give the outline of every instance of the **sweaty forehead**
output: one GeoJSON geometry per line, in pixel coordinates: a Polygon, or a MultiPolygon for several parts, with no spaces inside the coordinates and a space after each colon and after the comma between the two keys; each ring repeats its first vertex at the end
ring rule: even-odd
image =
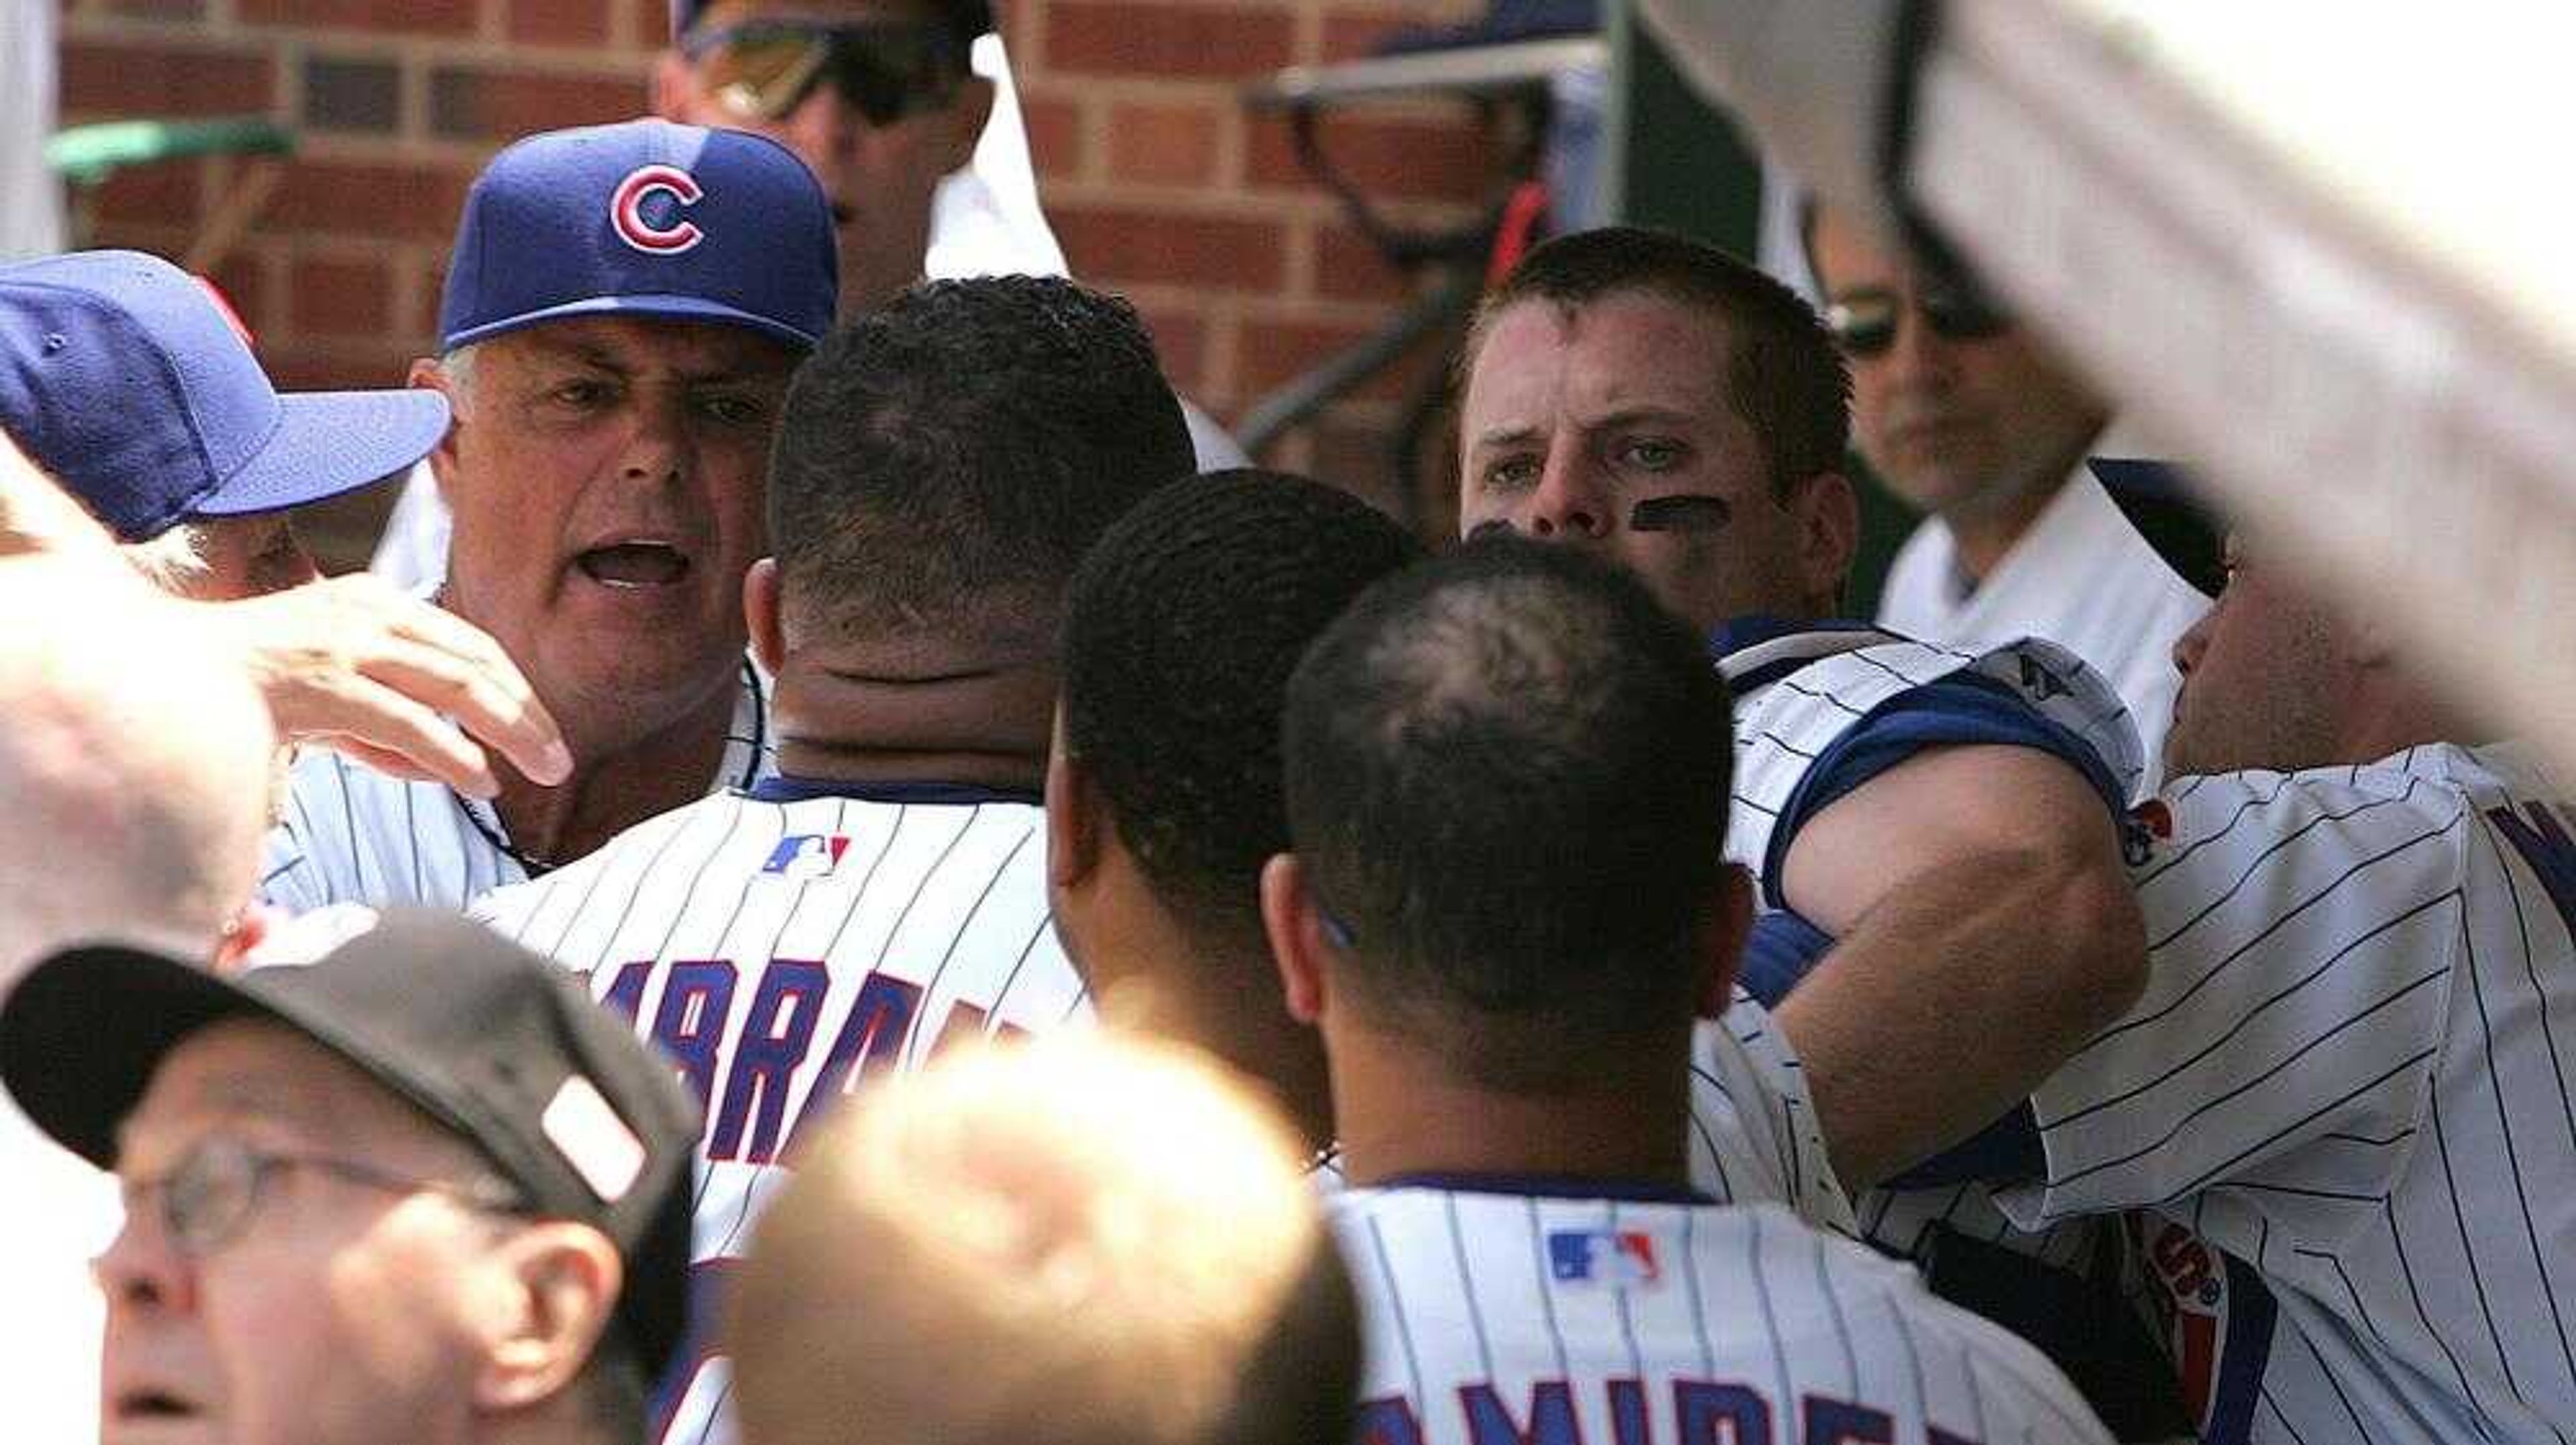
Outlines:
{"type": "Polygon", "coordinates": [[[1591,425],[1610,418],[1644,413],[1713,421],[1728,413],[1723,378],[1731,342],[1723,321],[1683,302],[1634,291],[1571,305],[1545,299],[1522,300],[1499,313],[1488,330],[1471,373],[1464,409],[1468,440],[1502,430],[1544,430],[1562,424],[1591,425]]]}
{"type": "Polygon", "coordinates": [[[786,375],[799,358],[784,345],[741,326],[604,316],[576,318],[537,325],[501,335],[482,345],[507,364],[539,366],[575,363],[632,373],[676,372],[685,375],[786,375]]]}

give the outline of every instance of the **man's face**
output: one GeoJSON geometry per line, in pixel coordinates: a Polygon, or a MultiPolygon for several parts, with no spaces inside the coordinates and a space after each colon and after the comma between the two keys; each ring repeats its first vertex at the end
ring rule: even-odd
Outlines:
{"type": "Polygon", "coordinates": [[[2340,720],[2352,682],[2353,639],[2327,608],[2269,557],[2230,538],[2227,585],[2210,610],[2174,644],[2174,661],[2183,678],[2164,747],[2168,777],[2249,769],[2293,770],[2342,762],[2340,720]]]}
{"type": "Polygon", "coordinates": [[[155,1182],[210,1140],[264,1154],[327,1158],[395,1178],[462,1185],[473,1177],[472,1153],[347,1063],[273,1022],[230,1020],[207,1027],[170,1052],[122,1129],[118,1173],[129,1197],[126,1225],[96,1266],[108,1307],[101,1395],[104,1445],[369,1445],[397,1434],[409,1441],[458,1441],[470,1425],[479,1348],[471,1310],[495,1237],[491,1220],[442,1192],[381,1187],[308,1166],[279,1167],[267,1173],[235,1235],[197,1256],[179,1249],[164,1224],[155,1182]]]}
{"type": "MultiPolygon", "coordinates": [[[[943,105],[909,111],[886,125],[873,123],[829,81],[817,85],[792,111],[773,120],[745,114],[719,99],[713,65],[704,58],[695,61],[675,50],[665,53],[656,77],[656,109],[667,118],[698,125],[752,131],[791,148],[816,175],[831,205],[838,244],[842,314],[880,303],[920,278],[928,243],[932,200],[940,180],[968,163],[992,101],[991,83],[967,76],[943,105]]],[[[795,19],[845,24],[932,22],[938,13],[929,0],[715,0],[691,32],[700,35],[751,22],[795,19]]]]}
{"type": "Polygon", "coordinates": [[[1938,513],[2002,506],[2056,481],[2072,468],[2107,419],[2103,406],[2024,330],[2010,325],[1986,337],[1945,337],[1926,319],[1916,272],[1881,255],[1855,228],[1827,211],[1816,220],[1813,256],[1827,305],[1889,310],[1895,321],[1892,342],[1871,355],[1846,346],[1853,382],[1853,432],[1859,450],[1889,487],[1917,509],[1938,513]]]}
{"type": "Polygon", "coordinates": [[[445,602],[498,639],[557,713],[605,710],[641,729],[677,718],[733,682],[744,644],[742,577],[764,548],[764,462],[795,354],[741,327],[588,317],[513,331],[473,348],[463,388],[446,382],[458,421],[432,459],[444,497],[456,514],[445,602]]]}
{"type": "Polygon", "coordinates": [[[1786,505],[1775,491],[1766,448],[1725,399],[1724,365],[1730,341],[1723,322],[1687,305],[1642,292],[1598,299],[1571,311],[1543,299],[1519,302],[1496,316],[1473,363],[1462,407],[1461,527],[1469,534],[1500,523],[1528,536],[1580,546],[1622,562],[1645,580],[1664,604],[1703,631],[1745,612],[1807,612],[1839,586],[1841,564],[1818,556],[1796,491],[1786,505]]]}

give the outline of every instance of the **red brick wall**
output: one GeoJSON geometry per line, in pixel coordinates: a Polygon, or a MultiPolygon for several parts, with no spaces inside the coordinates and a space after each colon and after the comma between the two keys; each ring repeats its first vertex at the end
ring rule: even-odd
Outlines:
{"type": "MultiPolygon", "coordinates": [[[[620,118],[643,108],[645,58],[664,41],[665,0],[64,0],[64,120],[267,113],[295,127],[301,138],[282,185],[220,276],[285,385],[388,385],[431,344],[441,258],[466,183],[496,144],[531,129],[620,118]]],[[[1406,283],[1340,220],[1333,201],[1297,171],[1283,121],[1248,116],[1235,98],[1239,83],[1283,65],[1357,57],[1391,27],[1460,18],[1477,0],[1000,0],[1047,207],[1078,276],[1131,294],[1155,326],[1169,370],[1183,390],[1223,417],[1391,313],[1406,283]]],[[[1486,187],[1487,151],[1470,118],[1434,105],[1352,111],[1327,127],[1332,152],[1403,220],[1458,220],[1486,187]]],[[[181,254],[199,222],[239,182],[240,163],[217,159],[121,175],[95,196],[93,241],[181,254]]],[[[1363,491],[1384,491],[1383,440],[1401,387],[1387,381],[1275,450],[1269,461],[1311,468],[1363,491]]],[[[1434,345],[1400,369],[1413,377],[1439,361],[1434,345]]]]}

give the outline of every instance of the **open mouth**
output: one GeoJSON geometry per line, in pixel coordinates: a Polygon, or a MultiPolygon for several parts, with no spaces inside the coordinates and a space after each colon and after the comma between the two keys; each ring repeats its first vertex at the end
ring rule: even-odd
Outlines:
{"type": "Polygon", "coordinates": [[[575,564],[589,579],[612,588],[643,589],[674,586],[685,580],[692,567],[690,557],[674,545],[657,541],[634,540],[593,548],[576,555],[575,564]]]}

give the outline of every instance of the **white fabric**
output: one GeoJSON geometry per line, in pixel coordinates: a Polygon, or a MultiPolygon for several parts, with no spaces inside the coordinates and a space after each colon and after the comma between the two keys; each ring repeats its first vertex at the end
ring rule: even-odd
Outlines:
{"type": "Polygon", "coordinates": [[[2133,872],[2151,943],[2150,984],[2135,1009],[2073,1056],[2033,1097],[2048,1178],[1998,1196],[2025,1222],[2143,1207],[2131,1226],[2186,1392],[2213,1445],[2338,1440],[2392,1442],[2535,1441],[2576,1437],[2576,1355],[2567,1318],[2576,1302],[2576,1118],[2568,1051],[2576,1048],[2576,812],[2570,788],[2517,748],[2426,745],[2369,766],[2181,779],[2142,810],[2157,841],[2133,872]]]}
{"type": "MultiPolygon", "coordinates": [[[[325,749],[306,747],[294,759],[281,818],[265,840],[259,896],[265,904],[298,914],[332,904],[411,904],[460,910],[489,889],[524,880],[528,872],[506,843],[506,829],[487,803],[466,798],[440,783],[399,780],[325,749]]],[[[711,792],[748,784],[774,768],[775,749],[768,730],[766,687],[747,658],[726,744],[709,784],[711,792]]]]}
{"type": "Polygon", "coordinates": [[[1941,1445],[2110,1441],[2072,1386],[2034,1349],[2005,1331],[1928,1295],[1911,1268],[1807,1227],[1776,1204],[1726,1207],[1401,1185],[1343,1190],[1325,1201],[1361,1303],[1365,1360],[1357,1438],[1375,1445],[1468,1445],[1679,1442],[1902,1441],[1941,1445]]]}
{"type": "Polygon", "coordinates": [[[2161,775],[2161,752],[2180,678],[2172,663],[2172,645],[2207,609],[2209,601],[2175,575],[2125,520],[2088,467],[2079,467],[1986,579],[1971,589],[1958,562],[1953,534],[1939,518],[1927,518],[1899,550],[1884,585],[1878,621],[1895,631],[1943,645],[1986,648],[2023,636],[2045,637],[2075,652],[2108,678],[2122,697],[2144,745],[2148,776],[2144,791],[2161,775]]]}
{"type": "Polygon", "coordinates": [[[56,90],[58,54],[54,0],[0,0],[0,262],[53,253],[62,249],[64,241],[61,185],[44,162],[43,146],[57,125],[56,90]]]}
{"type": "Polygon", "coordinates": [[[1062,275],[1067,269],[1064,255],[1042,211],[1012,72],[999,34],[987,34],[976,41],[972,53],[972,68],[995,85],[993,106],[968,167],[943,179],[934,195],[930,237],[923,274],[934,277],[1012,274],[1062,275]]]}
{"type": "MultiPolygon", "coordinates": [[[[1089,1023],[1089,1006],[1049,921],[1042,809],[1022,802],[904,804],[833,795],[777,803],[734,793],[713,797],[638,825],[579,863],[485,898],[473,911],[511,937],[585,975],[593,993],[637,1021],[637,1032],[675,1057],[709,1113],[698,1165],[692,1299],[699,1326],[710,1325],[707,1290],[746,1246],[750,1225],[789,1176],[779,1161],[803,1128],[882,1069],[912,1069],[955,1040],[1089,1023]]],[[[652,1422],[662,1445],[715,1445],[735,1439],[724,1358],[704,1350],[683,1364],[652,1422]]]]}
{"type": "Polygon", "coordinates": [[[1808,1225],[1849,1237],[1858,1234],[1852,1204],[1831,1164],[1812,1099],[1793,1051],[1762,1005],[1739,987],[1724,1017],[1700,1022],[1694,1031],[1692,1113],[1689,1164],[1693,1186],[1720,1203],[1778,1203],[1791,1209],[1808,1225]]]}
{"type": "Polygon", "coordinates": [[[9,1239],[13,1257],[0,1292],[0,1359],[7,1360],[9,1439],[33,1442],[82,1442],[96,1439],[104,1305],[88,1266],[109,1244],[123,1219],[114,1180],[53,1143],[5,1099],[0,1099],[0,1236],[9,1239]]]}

